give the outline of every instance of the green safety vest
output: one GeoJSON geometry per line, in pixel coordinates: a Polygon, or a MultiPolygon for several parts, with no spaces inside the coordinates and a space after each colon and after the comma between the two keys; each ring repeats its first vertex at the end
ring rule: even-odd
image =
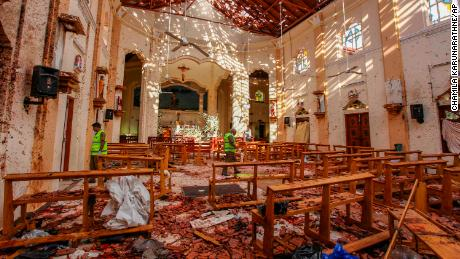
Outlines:
{"type": "MultiPolygon", "coordinates": [[[[101,142],[101,134],[105,132],[102,130],[101,130],[97,132],[93,137],[91,148],[91,155],[98,155],[100,150],[101,142]]],[[[102,155],[107,155],[107,141],[105,141],[104,146],[101,152],[102,155]]]]}
{"type": "Polygon", "coordinates": [[[228,138],[232,137],[234,141],[235,141],[234,137],[232,133],[226,133],[224,136],[224,151],[226,152],[230,152],[235,153],[236,151],[236,150],[235,146],[230,143],[230,139],[228,138]]]}

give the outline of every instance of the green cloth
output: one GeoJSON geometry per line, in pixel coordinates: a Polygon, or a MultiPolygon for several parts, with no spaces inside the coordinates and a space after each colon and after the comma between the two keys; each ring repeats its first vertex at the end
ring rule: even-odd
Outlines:
{"type": "Polygon", "coordinates": [[[102,130],[99,130],[93,137],[91,148],[91,155],[98,155],[101,150],[101,152],[102,155],[107,155],[107,141],[104,141],[104,145],[102,150],[100,149],[101,147],[101,135],[106,133],[102,130]]]}
{"type": "Polygon", "coordinates": [[[227,152],[235,153],[236,151],[235,143],[235,139],[234,135],[230,132],[224,135],[224,150],[227,154],[227,152]]]}

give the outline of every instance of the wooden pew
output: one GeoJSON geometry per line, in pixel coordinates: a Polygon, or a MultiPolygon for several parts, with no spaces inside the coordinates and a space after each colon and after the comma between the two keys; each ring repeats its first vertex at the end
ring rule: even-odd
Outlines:
{"type": "Polygon", "coordinates": [[[439,210],[432,207],[433,204],[428,204],[430,205],[429,209],[445,215],[459,217],[458,213],[454,215],[453,204],[454,200],[460,199],[460,182],[454,179],[460,178],[460,168],[456,167],[448,167],[444,168],[442,172],[439,172],[435,175],[430,175],[426,181],[427,183],[427,195],[428,199],[432,196],[436,197],[440,203],[440,208],[439,210]]]}
{"type": "Polygon", "coordinates": [[[368,149],[372,147],[357,146],[353,146],[339,145],[333,145],[333,150],[338,151],[346,151],[344,152],[348,154],[359,153],[357,152],[361,149],[368,149]]]}
{"type": "Polygon", "coordinates": [[[320,177],[329,177],[331,171],[335,172],[335,174],[339,174],[343,172],[347,173],[351,172],[351,167],[353,159],[357,158],[372,157],[372,153],[363,153],[343,154],[339,154],[325,155],[323,159],[323,165],[322,172],[320,177]]]}
{"type": "Polygon", "coordinates": [[[405,161],[418,161],[423,159],[421,157],[422,151],[418,150],[413,150],[415,151],[390,151],[384,152],[384,156],[397,156],[404,155],[405,157],[405,161]],[[415,155],[415,159],[414,157],[415,155]]]}
{"type": "Polygon", "coordinates": [[[326,144],[314,144],[315,146],[315,150],[320,151],[331,151],[331,149],[330,145],[326,144]]]}
{"type": "Polygon", "coordinates": [[[401,201],[406,190],[406,185],[414,182],[416,178],[420,180],[418,186],[415,196],[415,200],[416,208],[424,212],[426,212],[428,208],[427,195],[427,186],[425,172],[427,167],[436,165],[441,175],[447,163],[445,160],[434,160],[430,161],[409,161],[393,163],[385,163],[384,179],[375,179],[374,182],[377,190],[377,184],[383,186],[384,205],[397,207],[400,205],[393,204],[392,200],[395,187],[399,189],[400,199],[401,201]],[[392,175],[397,174],[396,178],[392,175]]]}
{"type": "MultiPolygon", "coordinates": [[[[460,242],[458,239],[458,233],[452,233],[439,224],[434,222],[424,213],[420,211],[409,209],[403,222],[403,226],[409,230],[413,235],[416,243],[415,248],[417,251],[419,246],[418,244],[420,241],[432,251],[439,258],[457,258],[460,253],[460,242]]],[[[395,231],[395,220],[400,220],[403,210],[401,209],[392,209],[388,211],[389,221],[389,227],[391,236],[395,231]]]]}
{"type": "MultiPolygon", "coordinates": [[[[330,240],[331,226],[331,212],[333,208],[357,202],[361,203],[361,222],[356,222],[350,218],[346,219],[355,223],[379,236],[381,242],[387,239],[390,235],[382,235],[372,227],[372,218],[373,214],[372,201],[372,181],[373,175],[369,173],[362,173],[358,174],[317,179],[287,184],[273,185],[267,187],[267,198],[265,204],[265,215],[261,214],[257,208],[251,211],[252,216],[253,232],[252,237],[254,249],[262,249],[265,257],[273,258],[274,254],[273,250],[275,241],[284,246],[285,241],[274,237],[274,232],[275,220],[301,214],[305,215],[305,225],[304,232],[306,236],[319,240],[327,246],[332,246],[335,244],[330,240]],[[331,195],[331,190],[334,185],[339,185],[356,181],[365,181],[364,192],[362,195],[349,192],[335,194],[331,195]],[[307,199],[295,196],[291,197],[277,198],[281,195],[290,195],[296,191],[312,188],[322,188],[322,196],[319,198],[307,199]],[[284,201],[288,201],[297,208],[293,209],[288,209],[287,213],[283,215],[275,215],[274,211],[275,203],[284,201]],[[316,211],[320,211],[320,221],[319,234],[310,229],[310,213],[316,211]],[[257,225],[262,225],[264,230],[263,245],[256,241],[256,233],[257,225]]],[[[365,247],[365,244],[360,245],[365,247]]]]}
{"type": "MultiPolygon", "coordinates": [[[[159,156],[155,155],[147,156],[141,156],[119,155],[102,155],[98,156],[98,170],[105,170],[104,164],[105,165],[110,161],[121,161],[121,164],[119,168],[113,167],[110,169],[121,169],[125,167],[128,169],[133,169],[133,162],[138,162],[144,165],[136,167],[145,169],[149,168],[149,164],[153,164],[153,169],[157,172],[159,172],[160,180],[160,196],[164,195],[168,193],[172,192],[172,175],[170,171],[168,174],[164,171],[168,169],[168,164],[169,150],[168,148],[164,156],[159,156]]],[[[103,178],[98,178],[98,186],[103,188],[103,178]]]]}
{"type": "MultiPolygon", "coordinates": [[[[373,156],[376,157],[383,157],[385,154],[385,152],[395,152],[395,150],[393,149],[376,149],[368,147],[364,147],[362,148],[358,148],[357,152],[360,153],[373,153],[373,156]]],[[[391,156],[391,154],[388,155],[391,156]]]]}
{"type": "Polygon", "coordinates": [[[316,176],[317,174],[318,167],[323,166],[323,157],[326,155],[339,154],[344,152],[342,151],[308,151],[306,152],[302,152],[300,158],[300,172],[299,179],[303,180],[304,178],[305,180],[305,165],[308,164],[312,164],[314,167],[314,172],[316,176]],[[309,160],[306,164],[305,160],[307,157],[309,160]],[[310,163],[310,159],[313,157],[312,161],[310,163]]]}
{"type": "Polygon", "coordinates": [[[292,182],[294,181],[295,167],[296,160],[279,160],[281,161],[247,162],[240,162],[230,163],[222,162],[212,164],[213,169],[212,176],[209,180],[209,194],[208,199],[210,204],[216,209],[247,206],[260,204],[262,201],[258,199],[257,190],[259,180],[279,180],[292,182]],[[235,203],[217,204],[216,193],[216,185],[227,183],[236,183],[238,182],[247,182],[248,186],[247,192],[249,197],[251,198],[251,201],[245,202],[235,203]],[[253,167],[253,171],[251,176],[238,177],[218,179],[217,176],[217,168],[231,167],[233,166],[241,167],[246,166],[253,167]],[[263,166],[265,165],[275,166],[280,165],[285,165],[289,167],[289,171],[287,174],[267,175],[261,175],[258,170],[258,166],[263,166]],[[251,188],[252,183],[252,194],[250,194],[251,188]]]}
{"type": "Polygon", "coordinates": [[[436,154],[423,154],[419,157],[421,157],[421,160],[444,160],[448,161],[447,168],[448,167],[456,167],[460,166],[460,161],[459,154],[455,153],[440,153],[436,154]],[[450,157],[452,161],[449,161],[449,159],[450,157]]]}
{"type": "Polygon", "coordinates": [[[152,149],[162,149],[167,147],[169,148],[170,160],[171,161],[178,157],[181,164],[184,165],[187,163],[188,159],[187,144],[185,143],[152,143],[152,149]]]}
{"type": "Polygon", "coordinates": [[[119,143],[109,143],[108,146],[108,154],[123,155],[134,155],[141,156],[146,155],[149,153],[150,147],[148,144],[136,143],[129,144],[119,143]]]}
{"type": "Polygon", "coordinates": [[[2,237],[0,241],[0,249],[11,247],[18,247],[69,240],[74,241],[87,238],[96,238],[106,236],[125,234],[139,232],[150,232],[153,228],[154,206],[154,185],[152,184],[149,189],[150,195],[150,209],[149,222],[147,225],[119,230],[107,230],[109,229],[95,230],[91,227],[94,221],[93,216],[93,203],[89,199],[100,198],[109,198],[109,193],[98,188],[90,188],[89,183],[89,178],[130,176],[128,175],[139,176],[144,175],[149,176],[153,184],[153,176],[155,172],[153,169],[125,169],[123,170],[107,170],[56,172],[27,173],[21,174],[8,174],[3,177],[4,181],[4,191],[3,226],[2,237]],[[69,201],[72,200],[82,200],[83,204],[82,224],[82,228],[79,232],[68,234],[60,234],[23,240],[19,239],[14,240],[10,238],[15,236],[18,231],[26,228],[26,208],[28,204],[63,201],[69,201]],[[82,191],[80,195],[60,191],[56,193],[42,193],[34,195],[25,195],[15,198],[13,195],[14,183],[22,182],[77,179],[77,178],[83,178],[82,185],[82,191]],[[15,225],[14,212],[16,207],[20,206],[21,210],[19,221],[21,224],[15,225]]]}

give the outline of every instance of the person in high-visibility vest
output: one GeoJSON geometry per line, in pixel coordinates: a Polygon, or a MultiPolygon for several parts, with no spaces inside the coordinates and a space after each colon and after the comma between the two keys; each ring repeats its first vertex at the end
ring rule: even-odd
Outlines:
{"type": "Polygon", "coordinates": [[[92,140],[91,151],[90,169],[93,170],[98,170],[97,166],[98,156],[101,155],[107,155],[107,147],[106,136],[104,130],[101,129],[101,124],[97,122],[96,122],[92,124],[93,130],[95,133],[92,140]]]}
{"type": "MultiPolygon", "coordinates": [[[[236,155],[235,157],[236,149],[236,142],[235,137],[236,131],[235,129],[231,129],[231,131],[225,134],[224,137],[224,151],[226,155],[225,160],[227,162],[236,162],[236,155]]],[[[228,176],[227,171],[227,167],[224,167],[222,173],[223,176],[228,176]]],[[[236,167],[237,166],[233,166],[234,170],[234,174],[236,174],[240,173],[236,167]]]]}

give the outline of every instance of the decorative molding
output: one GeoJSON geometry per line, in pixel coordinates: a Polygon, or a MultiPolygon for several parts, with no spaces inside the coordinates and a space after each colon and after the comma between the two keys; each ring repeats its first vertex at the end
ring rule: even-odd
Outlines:
{"type": "Polygon", "coordinates": [[[79,0],[79,6],[82,12],[84,19],[85,17],[86,22],[91,24],[91,27],[96,28],[96,23],[93,16],[92,15],[90,8],[87,3],[86,0],[79,0]]]}
{"type": "Polygon", "coordinates": [[[58,18],[59,22],[63,25],[65,30],[68,31],[72,32],[79,35],[86,35],[85,32],[83,25],[80,20],[78,16],[61,13],[58,18]]]}
{"type": "Polygon", "coordinates": [[[397,115],[402,111],[403,107],[402,103],[393,103],[391,104],[386,104],[383,106],[389,113],[393,115],[397,115]]]}
{"type": "Polygon", "coordinates": [[[342,85],[341,88],[347,88],[345,87],[355,86],[359,85],[366,84],[366,81],[362,80],[363,81],[360,81],[349,83],[345,85],[342,85]]]}

